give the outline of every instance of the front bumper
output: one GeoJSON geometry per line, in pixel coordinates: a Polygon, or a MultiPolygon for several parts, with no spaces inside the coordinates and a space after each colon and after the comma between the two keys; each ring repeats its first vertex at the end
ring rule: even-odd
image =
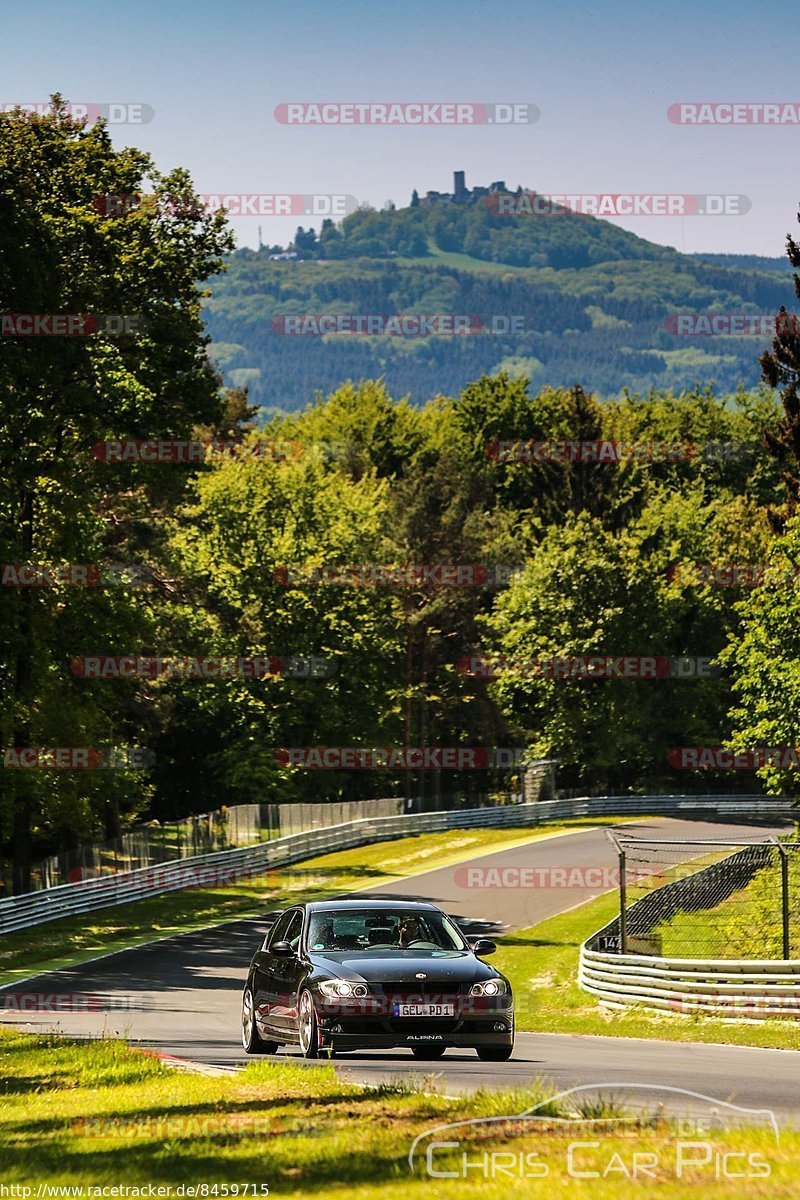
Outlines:
{"type": "Polygon", "coordinates": [[[485,1046],[512,1046],[514,1039],[514,1017],[513,1000],[508,994],[493,998],[484,998],[477,1012],[474,1003],[459,1005],[453,1017],[405,1018],[391,1015],[385,1012],[372,1014],[349,1012],[347,1006],[340,1003],[317,1003],[318,1026],[322,1045],[346,1048],[385,1048],[439,1045],[450,1047],[475,1048],[485,1046]]]}
{"type": "Polygon", "coordinates": [[[399,1035],[339,1033],[320,1029],[320,1043],[322,1048],[331,1047],[335,1050],[349,1050],[366,1049],[375,1050],[432,1046],[442,1046],[449,1048],[475,1049],[486,1046],[499,1047],[513,1047],[514,1039],[512,1030],[501,1032],[467,1033],[453,1032],[446,1034],[415,1034],[399,1035]]]}

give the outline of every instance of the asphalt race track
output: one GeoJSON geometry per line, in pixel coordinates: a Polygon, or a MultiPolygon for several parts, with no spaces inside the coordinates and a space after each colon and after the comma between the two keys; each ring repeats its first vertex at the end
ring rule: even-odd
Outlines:
{"type": "MultiPolygon", "coordinates": [[[[115,1033],[157,1051],[203,1063],[233,1068],[249,1060],[240,1047],[240,995],[249,960],[270,921],[258,919],[229,923],[205,931],[183,935],[15,984],[6,991],[43,994],[67,1005],[71,996],[92,996],[91,1011],[1,1012],[2,1023],[26,1030],[54,1029],[80,1037],[115,1033]]],[[[439,1076],[439,1087],[448,1092],[488,1087],[505,1089],[543,1080],[561,1090],[588,1083],[606,1091],[611,1085],[644,1084],[683,1088],[747,1107],[768,1108],[794,1124],[800,1117],[796,1052],[606,1037],[518,1033],[513,1060],[503,1064],[482,1063],[473,1053],[450,1051],[438,1062],[425,1065],[401,1049],[376,1055],[361,1051],[335,1060],[346,1078],[372,1083],[413,1073],[439,1076]]],[[[437,902],[471,932],[501,933],[526,926],[568,909],[607,889],[552,887],[494,889],[464,886],[465,872],[452,866],[360,891],[383,897],[417,898],[437,902]]],[[[468,861],[472,867],[615,867],[615,854],[603,827],[539,840],[468,861]]],[[[657,818],[635,823],[642,836],[710,838],[760,838],[782,829],[775,825],[743,825],[657,818]]],[[[296,1050],[280,1051],[295,1058],[296,1050]]]]}

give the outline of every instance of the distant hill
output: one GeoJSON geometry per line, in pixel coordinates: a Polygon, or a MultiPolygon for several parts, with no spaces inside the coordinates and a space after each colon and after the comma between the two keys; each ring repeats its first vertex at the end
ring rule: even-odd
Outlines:
{"type": "Polygon", "coordinates": [[[530,376],[534,386],[580,383],[604,396],[625,387],[644,392],[652,386],[679,388],[709,381],[723,391],[758,383],[758,355],[768,342],[768,336],[677,336],[676,314],[771,314],[796,302],[788,262],[755,256],[687,255],[646,240],[597,218],[564,211],[516,216],[500,215],[496,195],[430,198],[413,207],[379,212],[361,208],[336,225],[327,221],[319,235],[299,229],[291,249],[297,259],[277,261],[278,247],[234,252],[204,311],[213,354],[227,382],[249,386],[252,401],[264,408],[294,410],[349,378],[384,376],[391,391],[421,402],[437,393],[456,394],[471,378],[503,368],[530,376]],[[460,336],[362,336],[351,333],[291,336],[284,332],[286,315],[344,314],[468,314],[473,332],[460,336]]]}

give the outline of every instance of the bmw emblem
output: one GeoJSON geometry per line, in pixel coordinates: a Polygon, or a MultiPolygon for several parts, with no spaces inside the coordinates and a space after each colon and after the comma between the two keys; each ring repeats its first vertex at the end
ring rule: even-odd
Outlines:
{"type": "Polygon", "coordinates": [[[426,973],[421,972],[417,973],[416,972],[415,978],[418,979],[426,979],[427,977],[426,973]]]}

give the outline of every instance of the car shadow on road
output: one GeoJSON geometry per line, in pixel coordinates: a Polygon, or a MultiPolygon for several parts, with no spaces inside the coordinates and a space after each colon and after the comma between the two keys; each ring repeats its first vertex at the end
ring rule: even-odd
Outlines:
{"type": "Polygon", "coordinates": [[[30,993],[42,990],[55,995],[75,992],[112,995],[176,991],[241,989],[250,961],[270,926],[270,920],[249,920],[235,922],[113,954],[107,959],[66,968],[25,981],[25,992],[30,993]]]}

